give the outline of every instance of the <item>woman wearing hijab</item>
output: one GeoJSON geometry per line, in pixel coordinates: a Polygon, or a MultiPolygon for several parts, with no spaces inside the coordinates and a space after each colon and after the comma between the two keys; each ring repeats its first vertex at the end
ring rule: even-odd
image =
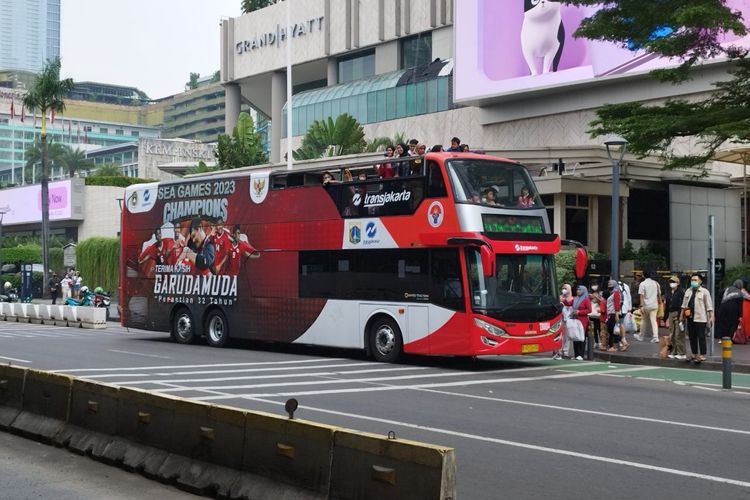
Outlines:
{"type": "MultiPolygon", "coordinates": [[[[564,323],[571,317],[573,302],[572,290],[570,285],[566,283],[562,285],[561,289],[560,302],[563,307],[562,314],[564,323]]],[[[561,346],[562,346],[561,350],[557,350],[553,351],[553,359],[558,360],[568,356],[568,349],[567,344],[568,340],[567,335],[565,332],[565,328],[563,328],[562,341],[561,346]]]]}
{"type": "Polygon", "coordinates": [[[743,292],[743,282],[737,279],[732,285],[725,290],[720,304],[718,310],[716,323],[715,338],[732,337],[739,323],[741,316],[744,297],[743,292]]]}
{"type": "Polygon", "coordinates": [[[585,340],[588,324],[588,316],[592,311],[592,307],[587,288],[581,284],[577,289],[576,295],[573,301],[571,319],[578,319],[581,323],[583,327],[584,337],[584,341],[573,341],[575,360],[583,360],[583,356],[585,347],[585,340]]]}
{"type": "MultiPolygon", "coordinates": [[[[404,161],[400,161],[395,167],[395,177],[405,177],[410,175],[410,162],[404,161]]],[[[400,159],[404,159],[410,157],[408,146],[403,143],[399,143],[396,148],[396,153],[394,156],[400,159]]]]}

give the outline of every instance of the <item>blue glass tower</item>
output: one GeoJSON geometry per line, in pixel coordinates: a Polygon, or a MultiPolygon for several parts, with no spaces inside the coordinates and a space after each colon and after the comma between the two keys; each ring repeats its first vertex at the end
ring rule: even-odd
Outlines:
{"type": "Polygon", "coordinates": [[[60,53],[60,0],[0,0],[0,70],[19,70],[35,72],[40,71],[47,60],[59,57],[60,53]]]}

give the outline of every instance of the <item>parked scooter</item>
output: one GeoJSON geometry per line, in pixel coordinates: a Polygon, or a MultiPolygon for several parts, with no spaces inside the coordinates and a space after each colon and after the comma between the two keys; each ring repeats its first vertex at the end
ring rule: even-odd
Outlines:
{"type": "Polygon", "coordinates": [[[77,299],[70,297],[65,300],[65,305],[72,306],[93,306],[93,301],[94,295],[87,286],[82,286],[79,292],[79,299],[77,299]]]}
{"type": "Polygon", "coordinates": [[[4,284],[2,293],[0,293],[0,302],[18,302],[19,299],[17,289],[13,288],[11,282],[5,282],[4,284]]]}
{"type": "Polygon", "coordinates": [[[111,303],[111,299],[110,295],[104,291],[102,287],[99,286],[94,289],[94,293],[93,302],[94,307],[106,308],[106,318],[108,322],[110,316],[109,308],[111,303]]]}

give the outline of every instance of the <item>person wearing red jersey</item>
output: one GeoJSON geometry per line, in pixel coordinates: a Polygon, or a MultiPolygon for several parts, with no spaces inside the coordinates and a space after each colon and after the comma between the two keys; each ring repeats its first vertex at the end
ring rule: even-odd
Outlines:
{"type": "Polygon", "coordinates": [[[206,234],[200,218],[196,217],[191,221],[187,245],[178,258],[178,263],[187,266],[192,274],[203,275],[211,274],[215,256],[215,248],[214,244],[206,234]]]}
{"type": "Polygon", "coordinates": [[[240,270],[241,264],[246,258],[256,258],[260,256],[259,252],[247,242],[240,239],[240,226],[235,224],[232,229],[232,242],[228,250],[228,259],[224,270],[224,274],[231,275],[238,275],[240,270]]]}
{"type": "Polygon", "coordinates": [[[180,257],[187,244],[187,241],[182,231],[181,225],[178,221],[173,223],[174,225],[174,242],[170,251],[167,257],[166,263],[172,265],[176,264],[180,261],[180,257]]]}
{"type": "Polygon", "coordinates": [[[141,266],[147,265],[150,271],[154,265],[163,264],[168,263],[169,257],[171,250],[174,245],[174,240],[169,238],[162,238],[161,228],[156,227],[153,233],[155,242],[144,249],[139,257],[138,261],[141,266]],[[153,266],[148,263],[148,262],[153,260],[153,266]]]}
{"type": "Polygon", "coordinates": [[[215,225],[214,230],[210,236],[215,246],[215,254],[213,270],[215,274],[225,274],[225,270],[228,258],[229,247],[231,246],[231,239],[228,231],[224,225],[224,220],[220,218],[215,225]]]}

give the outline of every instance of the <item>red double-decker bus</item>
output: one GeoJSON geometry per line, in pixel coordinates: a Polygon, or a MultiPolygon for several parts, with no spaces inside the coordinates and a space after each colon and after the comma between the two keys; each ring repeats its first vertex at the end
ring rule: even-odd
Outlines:
{"type": "Polygon", "coordinates": [[[175,341],[189,344],[202,335],[211,346],[224,346],[230,338],[238,338],[365,349],[377,360],[394,361],[402,353],[469,356],[541,352],[559,348],[563,329],[553,260],[562,243],[551,231],[546,214],[527,169],[514,161],[470,153],[433,153],[401,161],[348,158],[300,163],[292,170],[279,166],[128,187],[122,216],[121,281],[122,325],[169,332],[175,341]],[[381,177],[400,170],[401,176],[381,177]]]}

